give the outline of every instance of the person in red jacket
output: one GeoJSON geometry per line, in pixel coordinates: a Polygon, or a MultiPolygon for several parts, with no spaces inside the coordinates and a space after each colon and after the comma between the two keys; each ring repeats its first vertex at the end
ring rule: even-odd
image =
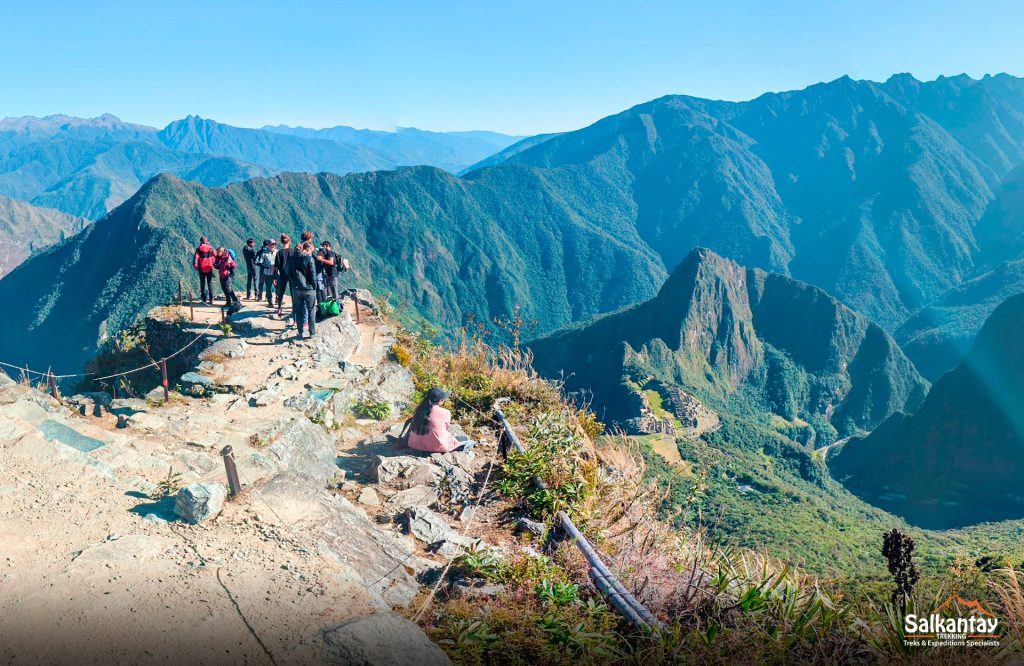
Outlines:
{"type": "Polygon", "coordinates": [[[216,253],[215,262],[215,267],[219,274],[221,288],[224,295],[228,308],[228,313],[233,314],[241,309],[241,305],[239,300],[232,287],[232,277],[237,266],[237,262],[228,251],[225,247],[219,247],[216,253]]]}
{"type": "Polygon", "coordinates": [[[215,252],[213,247],[208,243],[207,238],[204,236],[200,238],[200,243],[194,254],[194,269],[199,273],[201,302],[212,304],[213,300],[212,278],[215,267],[215,252]]]}

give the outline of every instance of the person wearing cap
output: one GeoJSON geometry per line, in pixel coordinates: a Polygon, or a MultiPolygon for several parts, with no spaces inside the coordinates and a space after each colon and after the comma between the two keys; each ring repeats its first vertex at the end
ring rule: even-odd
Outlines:
{"type": "Polygon", "coordinates": [[[430,389],[416,409],[410,422],[408,438],[408,446],[413,449],[426,452],[442,453],[451,451],[465,444],[451,430],[452,414],[442,404],[451,394],[440,388],[435,387],[430,389]]]}

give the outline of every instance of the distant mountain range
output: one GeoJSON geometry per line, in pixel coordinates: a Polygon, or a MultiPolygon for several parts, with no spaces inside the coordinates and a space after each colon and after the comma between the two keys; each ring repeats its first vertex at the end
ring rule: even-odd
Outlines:
{"type": "MultiPolygon", "coordinates": [[[[955,337],[971,333],[933,325],[924,308],[939,307],[959,289],[993,270],[1003,238],[1015,238],[1016,217],[992,213],[1015,194],[1011,184],[1024,160],[1024,80],[1004,75],[975,80],[962,76],[923,83],[901,74],[882,84],[845,78],[793,92],[767,94],[746,103],[719,102],[683,96],[662,97],[578,130],[512,144],[460,179],[442,179],[457,195],[453,199],[411,198],[386,188],[424,178],[417,188],[429,190],[439,179],[422,169],[406,176],[356,179],[377,216],[406,218],[411,228],[434,219],[456,226],[483,221],[516,231],[542,222],[573,238],[582,223],[594,237],[622,240],[639,249],[639,263],[614,267],[628,274],[647,269],[651,276],[632,290],[636,302],[652,296],[660,279],[696,246],[707,247],[742,264],[792,276],[825,289],[905,341],[912,356],[935,373],[957,362],[955,337]],[[462,208],[465,192],[483,181],[493,190],[492,204],[462,208]],[[928,365],[936,350],[947,350],[944,362],[928,365]],[[573,211],[569,228],[563,228],[565,211],[573,211]]],[[[0,175],[0,193],[18,184],[17,196],[67,210],[61,203],[86,196],[93,214],[123,196],[164,158],[185,156],[175,172],[183,178],[222,183],[266,170],[377,169],[385,163],[374,153],[391,139],[341,128],[316,131],[299,129],[247,130],[190,117],[157,131],[105,116],[89,121],[64,118],[7,120],[0,128],[4,148],[22,162],[0,175]],[[367,137],[364,146],[311,137],[367,137]],[[24,156],[44,148],[61,158],[35,161],[24,156]],[[40,164],[66,164],[71,174],[53,173],[40,164]],[[113,183],[132,184],[112,193],[113,183]]],[[[515,298],[542,323],[538,334],[602,311],[593,297],[583,303],[569,299],[555,318],[541,296],[524,293],[515,298]]],[[[457,297],[439,323],[451,323],[450,312],[498,312],[502,308],[480,307],[457,297]]],[[[528,265],[547,265],[561,254],[530,256],[528,265]]],[[[414,297],[420,312],[437,315],[438,309],[414,297]]],[[[296,217],[288,211],[277,224],[291,227],[296,217]]],[[[983,314],[994,302],[967,303],[983,314]]],[[[609,287],[598,283],[585,291],[590,294],[609,287]]],[[[481,141],[477,134],[453,139],[481,141]]],[[[991,287],[1002,293],[1015,285],[991,287]]]]}
{"type": "Polygon", "coordinates": [[[363,131],[342,127],[314,131],[300,128],[245,129],[191,116],[160,129],[124,122],[112,115],[86,119],[58,115],[41,118],[29,117],[0,119],[0,194],[96,220],[136,192],[145,181],[162,172],[214,186],[285,171],[331,172],[341,174],[424,164],[459,171],[522,138],[487,132],[430,133],[409,128],[392,133],[363,131]]]}
{"type": "Polygon", "coordinates": [[[567,391],[590,391],[599,417],[617,422],[637,416],[638,391],[653,379],[661,386],[681,386],[731,414],[771,413],[790,422],[804,422],[813,431],[800,439],[826,445],[835,439],[873,428],[895,412],[914,411],[923,401],[928,385],[888,334],[823,291],[788,277],[744,268],[703,248],[691,252],[679,265],[652,300],[531,343],[538,371],[553,378],[565,377],[567,391]]]}
{"type": "Polygon", "coordinates": [[[1024,463],[1024,347],[1019,343],[1024,325],[1024,294],[1019,294],[1004,301],[986,321],[969,352],[956,369],[937,380],[923,404],[912,416],[895,415],[865,438],[848,441],[828,462],[833,474],[864,499],[924,527],[947,528],[980,522],[1024,517],[1024,496],[1020,489],[1024,463]]]}

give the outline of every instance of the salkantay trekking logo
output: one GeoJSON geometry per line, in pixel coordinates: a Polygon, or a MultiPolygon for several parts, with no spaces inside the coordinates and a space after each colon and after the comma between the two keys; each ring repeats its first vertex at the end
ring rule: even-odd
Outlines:
{"type": "Polygon", "coordinates": [[[967,600],[953,594],[926,616],[910,613],[904,616],[904,644],[910,647],[997,647],[1000,643],[999,628],[1000,620],[977,600],[967,600]]]}

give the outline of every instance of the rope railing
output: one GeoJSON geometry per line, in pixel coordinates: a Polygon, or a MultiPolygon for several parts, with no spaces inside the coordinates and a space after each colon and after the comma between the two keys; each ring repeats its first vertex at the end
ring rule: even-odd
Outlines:
{"type": "MultiPolygon", "coordinates": [[[[589,564],[588,574],[597,588],[617,612],[635,627],[646,630],[658,630],[662,628],[661,622],[630,592],[625,588],[619,580],[607,567],[594,547],[564,511],[557,511],[556,518],[560,528],[575,544],[589,564]]],[[[503,430],[504,438],[517,452],[525,454],[526,450],[498,404],[494,408],[497,419],[503,430]]],[[[546,490],[548,486],[541,478],[534,477],[531,482],[540,490],[546,490]]]]}
{"type": "Polygon", "coordinates": [[[42,378],[57,380],[71,378],[82,378],[91,377],[93,381],[102,381],[121,377],[152,368],[158,370],[161,366],[161,361],[167,361],[177,356],[192,346],[213,329],[214,324],[210,324],[203,329],[190,341],[181,348],[161,359],[152,361],[142,366],[129,370],[109,375],[101,376],[89,372],[81,373],[57,374],[47,371],[32,370],[27,367],[0,361],[0,366],[10,368],[24,375],[36,375],[42,378]]]}

